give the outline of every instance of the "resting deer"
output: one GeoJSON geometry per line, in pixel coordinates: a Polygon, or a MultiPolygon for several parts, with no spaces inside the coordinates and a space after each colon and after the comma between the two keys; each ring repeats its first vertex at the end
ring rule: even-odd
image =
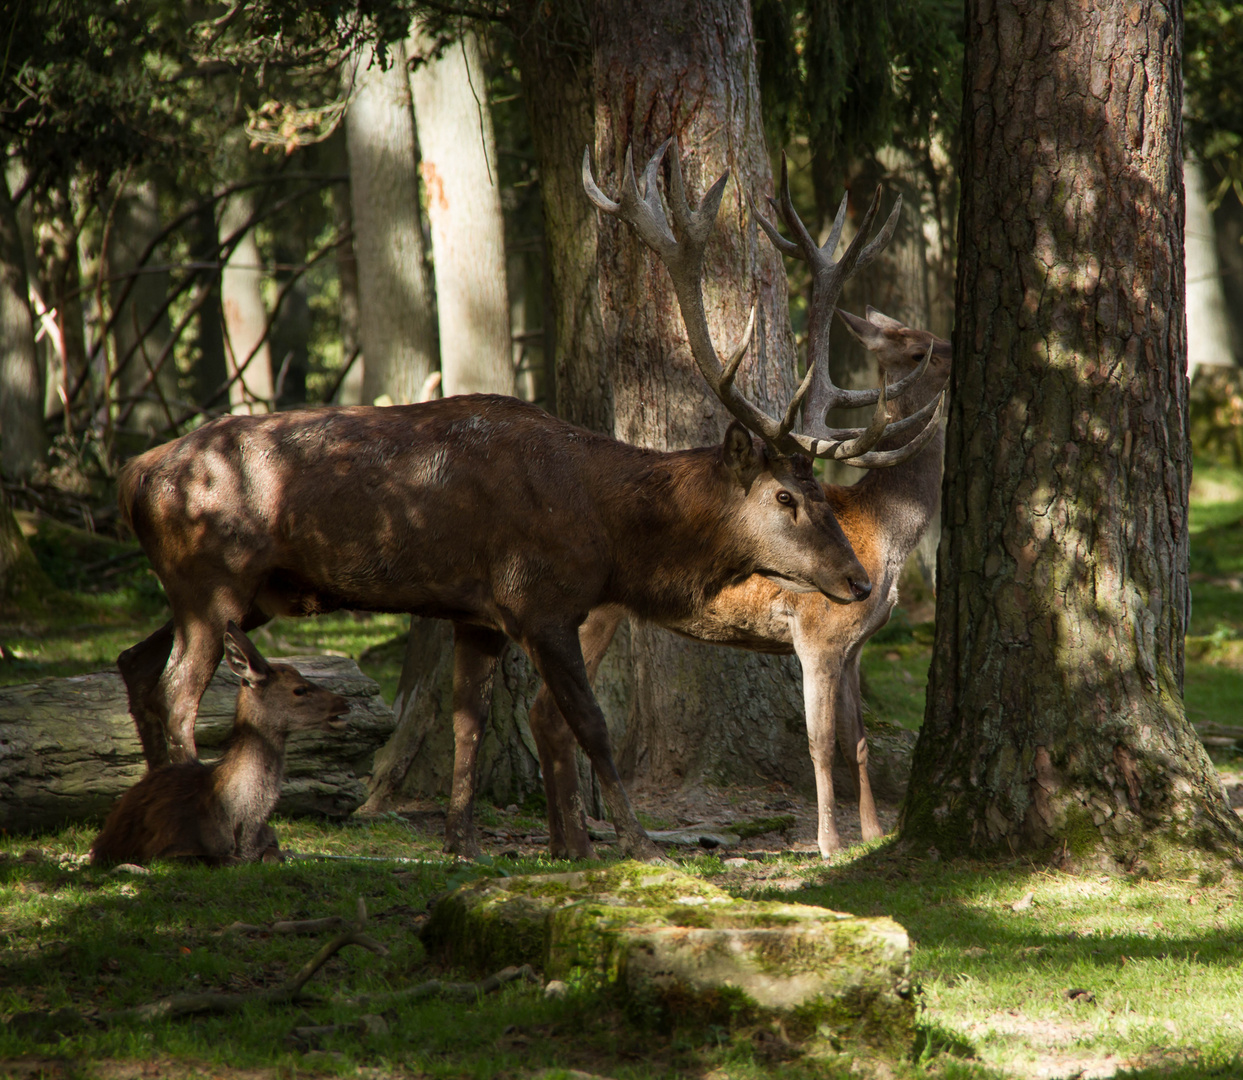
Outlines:
{"type": "Polygon", "coordinates": [[[331,726],[349,709],[346,699],[305,679],[293,666],[268,663],[236,625],[230,621],[222,639],[229,668],[240,678],[234,727],[223,756],[210,766],[194,760],[164,765],[152,771],[121,797],[91,848],[91,860],[96,864],[147,863],[154,859],[195,859],[215,866],[243,863],[280,855],[275,832],[267,823],[279,799],[284,775],[286,738],[293,731],[331,726]]]}
{"type": "MultiPolygon", "coordinates": [[[[454,775],[446,822],[445,850],[469,856],[478,850],[472,817],[474,772],[498,658],[509,638],[526,650],[595,770],[624,855],[657,859],[661,855],[639,824],[617,773],[603,715],[594,698],[579,644],[578,628],[593,608],[613,604],[641,618],[668,620],[689,616],[727,585],[758,573],[791,589],[817,592],[843,603],[866,599],[872,586],[810,471],[813,455],[864,462],[915,451],[872,451],[887,429],[883,393],[871,391],[878,410],[870,428],[839,438],[810,440],[790,430],[807,383],[778,421],[744,399],[732,383],[749,341],[749,331],[723,367],[701,321],[695,355],[708,382],[735,418],[721,445],[675,452],[640,449],[584,431],[516,399],[478,394],[390,408],[330,407],[260,416],[226,416],[127,462],[119,477],[120,504],[168,594],[173,619],[118,659],[149,765],[194,757],[194,724],[199,701],[220,655],[220,634],[229,618],[250,629],[277,615],[304,615],[339,609],[404,612],[449,619],[454,623],[454,775]]],[[[725,176],[695,211],[687,205],[678,176],[676,260],[698,283],[725,176]]],[[[862,232],[847,254],[853,264],[875,254],[862,232]]],[[[631,167],[626,200],[640,201],[631,167]]]]}
{"type": "MultiPolygon", "coordinates": [[[[882,836],[867,773],[867,746],[861,718],[858,667],[861,645],[887,621],[897,598],[896,581],[902,566],[938,505],[942,438],[938,421],[950,355],[948,344],[923,331],[912,330],[870,309],[868,321],[840,313],[853,333],[878,356],[882,393],[842,391],[828,379],[828,331],[842,285],[864,262],[851,257],[878,206],[875,198],[854,241],[839,261],[832,260],[844,226],[845,198],[825,246],[817,247],[793,208],[783,157],[780,201],[773,202],[797,242],[788,241],[760,214],[755,217],[782,253],[808,261],[814,274],[808,331],[808,374],[799,393],[809,390],[810,435],[798,436],[805,444],[860,437],[860,431],[838,432],[828,429],[824,420],[831,407],[879,403],[873,425],[886,424],[877,449],[845,460],[874,471],[852,487],[824,486],[824,493],[874,582],[872,595],[849,607],[828,602],[823,596],[793,592],[757,576],[725,588],[691,614],[652,621],[689,637],[772,654],[797,653],[803,668],[807,726],[818,791],[818,840],[822,855],[838,849],[831,764],[836,735],[856,780],[864,838],[882,836]]],[[[553,701],[542,688],[531,708],[530,723],[540,757],[548,805],[552,854],[587,858],[591,852],[571,740],[553,701]]],[[[597,207],[628,222],[659,255],[671,273],[696,360],[709,371],[714,357],[700,352],[710,347],[694,270],[687,268],[661,213],[653,179],[660,151],[647,168],[647,196],[640,201],[628,158],[626,188],[619,203],[612,202],[594,185],[584,156],[584,187],[597,207]]],[[[593,610],[580,631],[582,650],[592,679],[625,611],[613,605],[593,610]]],[[[675,214],[683,198],[676,151],[671,160],[671,201],[675,214]]],[[[882,233],[866,251],[872,257],[889,238],[899,210],[897,206],[882,233]]]]}

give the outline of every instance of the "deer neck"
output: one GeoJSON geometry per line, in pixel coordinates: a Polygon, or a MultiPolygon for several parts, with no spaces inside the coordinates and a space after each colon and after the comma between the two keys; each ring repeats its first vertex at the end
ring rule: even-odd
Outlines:
{"type": "Polygon", "coordinates": [[[227,805],[234,818],[257,816],[266,817],[279,799],[285,768],[285,739],[274,739],[263,730],[246,721],[240,706],[239,714],[225,752],[215,766],[214,787],[218,797],[227,805]]]}
{"type": "MultiPolygon", "coordinates": [[[[883,563],[896,563],[898,569],[922,536],[939,508],[944,441],[944,431],[939,426],[931,438],[913,457],[896,466],[873,469],[848,489],[855,514],[868,520],[857,527],[866,529],[880,541],[883,563]]],[[[916,411],[937,392],[940,388],[918,385],[900,399],[890,404],[890,419],[902,419],[916,411]]],[[[877,448],[883,450],[898,449],[917,435],[917,432],[882,439],[877,448]]],[[[846,528],[853,541],[853,529],[846,528]]]]}
{"type": "Polygon", "coordinates": [[[726,585],[751,575],[757,562],[746,553],[729,528],[729,513],[740,505],[740,498],[734,499],[730,481],[723,474],[719,447],[669,452],[646,452],[602,506],[614,545],[613,571],[603,601],[621,604],[642,617],[657,619],[677,618],[698,610],[726,585]]]}

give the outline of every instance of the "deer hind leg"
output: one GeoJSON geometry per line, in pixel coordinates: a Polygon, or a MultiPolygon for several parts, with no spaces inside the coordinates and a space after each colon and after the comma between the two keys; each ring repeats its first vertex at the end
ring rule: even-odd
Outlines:
{"type": "Polygon", "coordinates": [[[605,719],[592,693],[577,634],[571,628],[552,628],[541,633],[525,636],[523,643],[566,721],[594,767],[624,856],[651,861],[662,861],[663,856],[639,823],[621,781],[613,757],[605,719]]]}
{"type": "Polygon", "coordinates": [[[502,632],[455,622],[454,627],[454,660],[453,697],[455,748],[454,767],[450,802],[446,818],[444,851],[470,858],[478,857],[480,850],[473,820],[473,807],[477,758],[491,704],[493,683],[497,662],[507,640],[502,632]]]}
{"type": "Polygon", "coordinates": [[[143,641],[121,653],[117,661],[126,689],[130,713],[135,723],[149,772],[170,762],[167,734],[167,711],[161,712],[159,706],[163,703],[156,699],[153,693],[167,664],[174,642],[174,623],[170,620],[143,641]]]}
{"type": "Polygon", "coordinates": [[[857,653],[846,663],[839,702],[837,730],[838,743],[852,774],[858,796],[862,840],[876,840],[884,835],[877,813],[868,771],[868,746],[863,722],[859,670],[859,657],[857,653]]]}

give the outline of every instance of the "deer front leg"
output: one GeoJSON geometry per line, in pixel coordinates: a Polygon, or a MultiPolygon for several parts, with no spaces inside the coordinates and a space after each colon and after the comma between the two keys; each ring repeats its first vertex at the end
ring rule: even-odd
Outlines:
{"type": "Polygon", "coordinates": [[[493,684],[497,661],[506,644],[505,634],[498,631],[455,622],[453,695],[455,750],[453,776],[449,807],[446,817],[444,852],[470,858],[478,857],[480,850],[473,820],[473,807],[477,758],[491,704],[493,684]]]}
{"type": "Polygon", "coordinates": [[[241,622],[247,605],[219,601],[205,613],[188,613],[174,602],[175,629],[170,657],[150,698],[155,709],[167,717],[168,754],[173,763],[197,760],[195,725],[200,701],[223,656],[223,633],[230,620],[241,622]]]}
{"type": "Polygon", "coordinates": [[[823,642],[806,639],[796,633],[794,643],[803,672],[805,715],[810,753],[817,786],[817,842],[823,858],[843,848],[835,822],[835,798],[832,767],[835,744],[836,707],[841,679],[841,657],[838,651],[824,648],[823,642]]]}
{"type": "Polygon", "coordinates": [[[868,747],[862,715],[859,669],[860,657],[857,653],[846,663],[837,712],[837,737],[844,757],[852,773],[857,791],[862,839],[866,841],[877,839],[884,835],[877,813],[868,771],[868,747]]]}
{"type": "Polygon", "coordinates": [[[543,678],[553,698],[596,771],[609,812],[616,830],[621,851],[626,857],[659,862],[664,858],[637,820],[616,768],[604,717],[592,693],[577,634],[573,628],[555,627],[525,636],[524,646],[543,678]]]}

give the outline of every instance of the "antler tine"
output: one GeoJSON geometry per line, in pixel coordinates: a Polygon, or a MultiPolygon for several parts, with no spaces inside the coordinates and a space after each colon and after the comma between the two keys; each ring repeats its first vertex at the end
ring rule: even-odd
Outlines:
{"type": "Polygon", "coordinates": [[[686,195],[677,143],[672,136],[668,142],[673,145],[673,152],[670,156],[670,184],[669,201],[675,224],[680,233],[701,253],[710,235],[718,213],[725,185],[731,173],[727,167],[705,194],[698,209],[692,208],[686,195]]]}
{"type": "Polygon", "coordinates": [[[855,235],[840,259],[833,267],[842,283],[858,269],[858,261],[869,234],[872,223],[880,206],[882,190],[879,184],[855,235]]]}
{"type": "MultiPolygon", "coordinates": [[[[773,224],[766,219],[757,209],[751,195],[747,193],[748,206],[752,214],[777,250],[788,257],[803,259],[803,252],[797,244],[784,238],[773,224]]],[[[767,200],[776,208],[777,204],[770,196],[767,200]]]]}
{"type": "MultiPolygon", "coordinates": [[[[678,246],[660,205],[658,192],[654,180],[654,169],[650,162],[644,176],[651,170],[653,177],[646,199],[639,194],[637,180],[635,176],[631,152],[627,150],[620,198],[616,203],[604,195],[595,183],[590,170],[590,149],[585,147],[583,162],[583,184],[587,195],[598,208],[625,221],[633,227],[643,241],[651,247],[664,259],[676,257],[678,246]]],[[[661,147],[654,157],[657,168],[666,148],[661,147]]]]}
{"type": "Polygon", "coordinates": [[[836,250],[842,234],[845,222],[849,199],[849,193],[843,193],[836,216],[828,238],[821,249],[830,259],[836,250]]]}
{"type": "Polygon", "coordinates": [[[944,410],[945,391],[941,391],[936,400],[936,409],[923,431],[908,443],[897,449],[886,451],[872,451],[853,458],[842,458],[845,464],[863,468],[880,468],[893,466],[908,460],[920,451],[931,438],[937,429],[944,410]]]}
{"type": "Polygon", "coordinates": [[[778,205],[781,216],[792,233],[802,253],[801,257],[817,270],[823,269],[829,261],[814,240],[794,208],[789,186],[787,160],[783,150],[780,190],[780,196],[778,205]]]}
{"type": "Polygon", "coordinates": [[[872,451],[867,448],[879,439],[868,440],[867,435],[876,421],[875,415],[869,429],[852,429],[845,431],[829,431],[820,436],[794,434],[790,436],[808,455],[825,458],[830,457],[856,467],[867,468],[890,467],[901,463],[916,455],[932,437],[943,413],[945,393],[943,390],[937,397],[923,407],[917,414],[886,426],[882,433],[886,435],[904,433],[917,423],[923,421],[931,410],[932,415],[918,435],[903,446],[890,451],[872,451]],[[854,440],[842,441],[842,435],[855,435],[854,440]]]}
{"type": "MultiPolygon", "coordinates": [[[[885,247],[893,236],[902,206],[902,195],[899,194],[892,210],[883,227],[867,245],[859,256],[854,268],[857,271],[866,268],[885,247]]],[[[878,186],[878,198],[880,190],[878,186]]]]}
{"type": "MultiPolygon", "coordinates": [[[[885,430],[885,435],[890,436],[901,435],[923,426],[937,406],[939,398],[934,396],[916,412],[907,417],[889,423],[885,430]]],[[[866,432],[867,428],[858,427],[841,429],[828,428],[818,433],[817,438],[842,442],[858,438],[866,432]]],[[[887,400],[896,396],[891,386],[887,391],[887,400]]]]}
{"type": "Polygon", "coordinates": [[[755,326],[758,305],[753,303],[748,322],[742,338],[730,356],[724,367],[719,384],[722,390],[728,389],[733,382],[742,360],[749,346],[755,326]]]}
{"type": "Polygon", "coordinates": [[[694,359],[706,381],[731,414],[766,442],[774,454],[785,456],[804,452],[781,429],[781,423],[744,398],[732,384],[755,329],[754,311],[739,345],[732,352],[723,368],[709,332],[702,294],[704,252],[714,224],[729,174],[727,170],[710,188],[695,210],[686,198],[676,141],[671,139],[658,151],[644,173],[645,191],[641,196],[629,151],[619,199],[616,203],[604,196],[591,177],[589,148],[584,151],[583,182],[587,195],[598,208],[630,224],[645,243],[655,251],[670,273],[694,359]],[[675,238],[661,207],[657,185],[658,164],[667,147],[671,147],[669,206],[679,235],[675,238]]]}

